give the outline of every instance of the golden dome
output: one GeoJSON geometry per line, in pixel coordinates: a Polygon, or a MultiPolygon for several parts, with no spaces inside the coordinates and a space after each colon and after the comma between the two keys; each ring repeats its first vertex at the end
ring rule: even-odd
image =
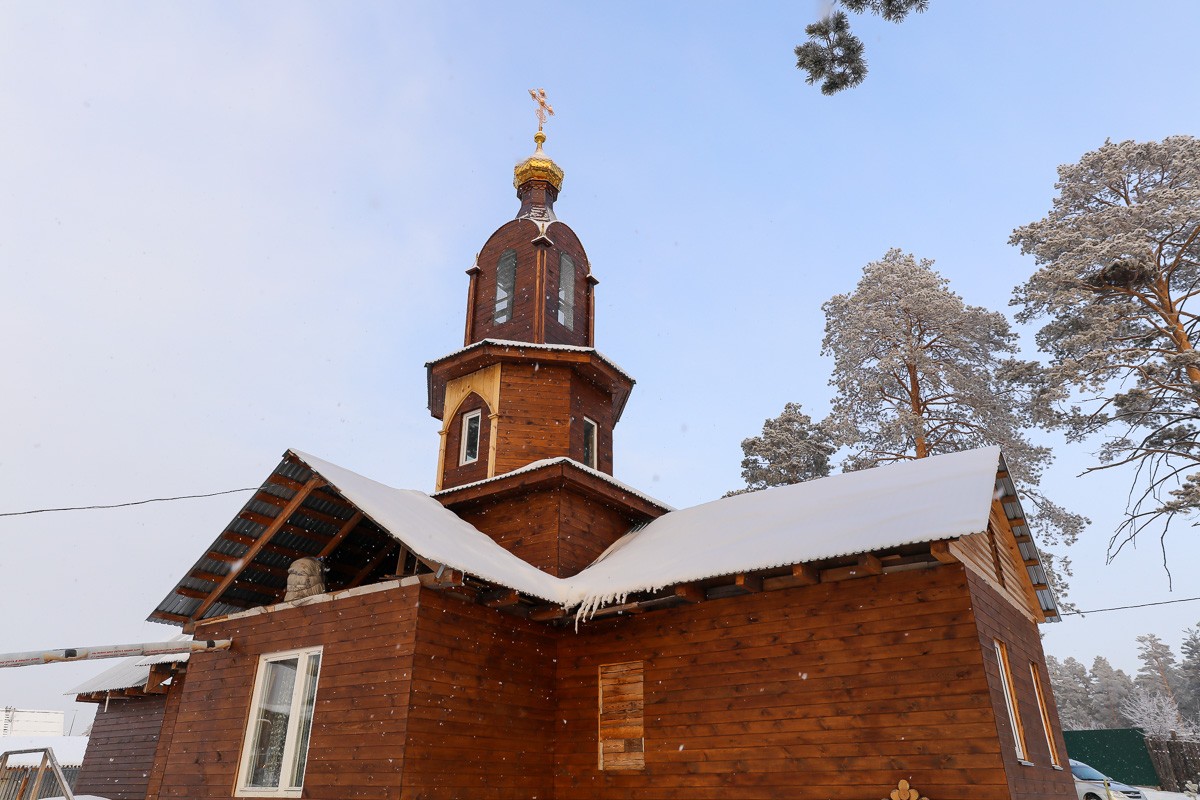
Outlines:
{"type": "Polygon", "coordinates": [[[564,172],[558,165],[543,152],[542,145],[546,139],[545,135],[540,129],[535,135],[536,149],[534,154],[518,164],[514,169],[514,187],[518,187],[531,180],[543,180],[549,182],[557,192],[561,190],[564,172]]]}

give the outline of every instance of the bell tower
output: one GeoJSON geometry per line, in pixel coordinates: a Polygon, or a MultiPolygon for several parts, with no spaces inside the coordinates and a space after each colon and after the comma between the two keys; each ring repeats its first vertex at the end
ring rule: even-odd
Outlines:
{"type": "Polygon", "coordinates": [[[556,217],[554,205],[562,188],[564,172],[543,150],[545,116],[553,113],[542,90],[530,92],[539,105],[534,154],[515,165],[513,182],[520,205],[516,216],[489,236],[469,271],[464,348],[427,364],[430,414],[441,421],[436,495],[441,501],[530,563],[561,577],[581,570],[634,522],[656,517],[667,509],[644,497],[612,518],[609,525],[587,524],[593,530],[562,547],[562,514],[578,512],[576,499],[625,506],[616,496],[602,500],[592,495],[638,495],[613,480],[613,431],[635,381],[594,348],[594,279],[585,250],[575,232],[556,217]],[[519,510],[494,507],[502,500],[523,505],[519,524],[506,526],[503,519],[519,510]]]}

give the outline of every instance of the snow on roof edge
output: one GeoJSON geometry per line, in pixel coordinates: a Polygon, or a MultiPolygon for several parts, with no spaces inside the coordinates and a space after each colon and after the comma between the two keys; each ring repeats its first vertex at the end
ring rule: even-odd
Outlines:
{"type": "Polygon", "coordinates": [[[526,341],[486,338],[444,355],[426,363],[426,368],[460,354],[485,345],[554,351],[573,352],[589,352],[594,354],[624,377],[632,382],[636,382],[634,378],[611,359],[593,347],[561,344],[524,342],[526,341]]]}
{"type": "MultiPolygon", "coordinates": [[[[991,447],[889,465],[784,487],[725,498],[671,512],[626,535],[583,571],[565,580],[546,574],[509,552],[425,493],[389,487],[297,450],[289,451],[336,487],[380,527],[428,559],[493,582],[585,614],[633,592],[656,590],[672,584],[883,549],[900,545],[954,538],[986,530],[1000,457],[1000,448],[991,447]],[[430,524],[413,529],[402,512],[418,512],[430,524]]],[[[525,466],[525,471],[572,459],[558,458],[525,466]]]]}

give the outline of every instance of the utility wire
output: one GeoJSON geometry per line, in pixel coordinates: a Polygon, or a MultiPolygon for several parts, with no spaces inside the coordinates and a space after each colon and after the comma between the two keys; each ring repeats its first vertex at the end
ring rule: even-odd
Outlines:
{"type": "Polygon", "coordinates": [[[0,512],[0,517],[6,517],[39,514],[44,513],[119,508],[161,502],[211,497],[249,491],[255,491],[259,487],[251,487],[247,488],[234,489],[210,493],[148,499],[115,504],[37,509],[17,512],[0,512]]]}
{"type": "Polygon", "coordinates": [[[1116,607],[1098,609],[1083,611],[1077,611],[1061,612],[1059,616],[1076,615],[1082,615],[1120,610],[1124,610],[1141,608],[1194,601],[1200,600],[1200,596],[1199,597],[1185,598],[1116,607]]]}

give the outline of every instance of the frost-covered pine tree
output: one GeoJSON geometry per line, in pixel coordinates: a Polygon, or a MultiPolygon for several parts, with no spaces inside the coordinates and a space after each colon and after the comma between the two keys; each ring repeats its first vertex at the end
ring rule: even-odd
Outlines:
{"type": "Polygon", "coordinates": [[[744,455],[741,465],[746,488],[730,492],[727,496],[805,481],[826,476],[830,473],[830,458],[836,450],[822,424],[814,423],[798,403],[787,403],[779,416],[765,420],[761,435],[744,439],[741,445],[744,455]]]}
{"type": "Polygon", "coordinates": [[[1184,717],[1200,725],[1200,628],[1189,628],[1185,632],[1181,647],[1182,658],[1179,665],[1180,687],[1179,705],[1184,717]]]}
{"type": "MultiPolygon", "coordinates": [[[[1017,339],[1004,315],[964,303],[929,261],[892,248],[882,259],[868,264],[854,292],[835,296],[823,305],[826,321],[822,352],[835,360],[830,384],[836,389],[831,415],[825,423],[836,444],[850,449],[842,468],[850,470],[990,445],[1001,445],[1022,497],[1034,507],[1033,521],[1043,545],[1070,545],[1088,521],[1047,500],[1038,487],[1043,472],[1052,459],[1050,449],[1032,444],[1025,432],[1035,424],[1047,388],[1038,364],[1012,357],[1017,351],[1017,339]]],[[[1059,564],[1059,589],[1069,566],[1059,564]]]]}
{"type": "Polygon", "coordinates": [[[1046,655],[1046,664],[1063,729],[1068,730],[1086,730],[1096,728],[1092,687],[1086,668],[1073,657],[1069,657],[1060,663],[1055,657],[1046,655]]]}
{"type": "Polygon", "coordinates": [[[1122,706],[1133,690],[1134,684],[1129,675],[1122,670],[1114,669],[1106,658],[1098,655],[1094,660],[1089,676],[1092,689],[1092,697],[1096,723],[1099,728],[1112,729],[1124,727],[1129,724],[1121,712],[1122,706]]]}
{"type": "Polygon", "coordinates": [[[1183,739],[1195,739],[1198,735],[1197,727],[1182,718],[1174,698],[1146,686],[1136,686],[1121,707],[1122,713],[1134,727],[1140,728],[1148,738],[1163,739],[1175,737],[1183,739]]]}
{"type": "Polygon", "coordinates": [[[1138,671],[1136,681],[1137,685],[1167,697],[1174,703],[1178,703],[1178,695],[1181,679],[1176,656],[1170,646],[1154,634],[1145,634],[1136,637],[1139,652],[1138,656],[1141,666],[1138,671]]]}
{"type": "Polygon", "coordinates": [[[1037,335],[1038,346],[1051,356],[1051,385],[1060,387],[1057,421],[1077,440],[1103,431],[1109,438],[1100,449],[1098,469],[1129,465],[1134,484],[1126,519],[1113,536],[1109,552],[1116,552],[1149,525],[1168,525],[1174,516],[1200,511],[1200,354],[1196,353],[1200,283],[1200,139],[1176,135],[1159,142],[1108,142],[1076,163],[1059,167],[1058,194],[1047,217],[1016,229],[1010,241],[1035,258],[1039,268],[1027,282],[1016,289],[1013,303],[1023,306],[1018,321],[1047,320],[1037,335]]]}

